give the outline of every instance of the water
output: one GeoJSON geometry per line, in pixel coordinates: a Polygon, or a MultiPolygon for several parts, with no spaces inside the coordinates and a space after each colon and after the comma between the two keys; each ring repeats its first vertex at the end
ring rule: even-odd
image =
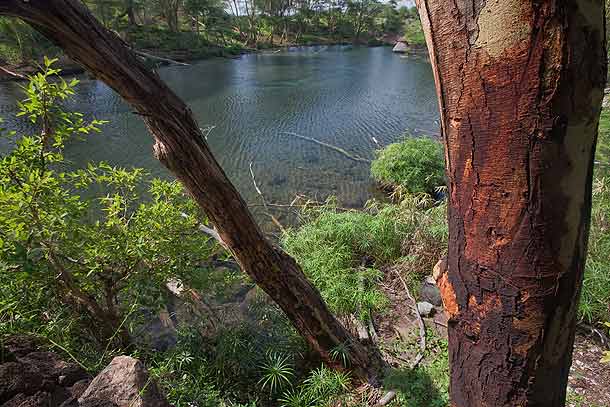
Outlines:
{"type": "MultiPolygon", "coordinates": [[[[249,167],[251,162],[259,186],[268,202],[289,204],[298,193],[320,200],[335,195],[343,206],[361,207],[375,192],[368,164],[349,160],[339,153],[288,134],[295,133],[340,147],[354,155],[371,159],[376,149],[401,138],[405,132],[412,134],[434,134],[438,132],[438,111],[431,68],[422,58],[404,58],[392,53],[389,47],[369,48],[335,46],[296,48],[276,53],[250,54],[237,59],[215,59],[203,61],[187,67],[180,66],[160,68],[160,76],[188,103],[202,127],[215,126],[207,138],[210,148],[248,203],[255,205],[262,203],[252,183],[249,167]]],[[[116,94],[101,82],[82,78],[77,95],[69,107],[96,118],[110,121],[99,135],[94,135],[81,142],[73,141],[67,146],[66,155],[77,167],[89,161],[107,161],[115,165],[145,167],[155,176],[172,177],[151,155],[152,141],[142,122],[116,94]]],[[[22,97],[17,83],[0,84],[0,115],[6,119],[5,126],[19,131],[28,125],[12,117],[15,101],[22,97]]]]}

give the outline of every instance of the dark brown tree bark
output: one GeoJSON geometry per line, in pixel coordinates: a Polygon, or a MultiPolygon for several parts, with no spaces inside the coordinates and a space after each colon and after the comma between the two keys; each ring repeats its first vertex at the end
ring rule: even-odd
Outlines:
{"type": "Polygon", "coordinates": [[[446,155],[449,190],[449,243],[448,270],[439,280],[446,308],[450,314],[449,331],[452,407],[564,406],[575,331],[576,315],[583,276],[590,215],[593,162],[600,108],[606,77],[606,66],[603,0],[479,0],[467,1],[417,0],[418,7],[426,36],[437,87],[446,155]]]}
{"type": "Polygon", "coordinates": [[[330,365],[339,367],[329,354],[332,349],[341,344],[348,344],[352,369],[360,378],[373,380],[382,361],[374,354],[370,356],[366,348],[354,339],[329,311],[317,290],[308,282],[300,268],[293,259],[266,239],[252,217],[246,205],[211,153],[203,136],[188,107],[156,75],[145,68],[120,38],[100,25],[82,3],[76,0],[0,0],[0,15],[19,17],[59,45],[71,58],[80,63],[91,73],[106,83],[125,99],[142,117],[155,140],[154,154],[183,184],[215,226],[220,236],[242,268],[282,309],[311,347],[330,365]]]}

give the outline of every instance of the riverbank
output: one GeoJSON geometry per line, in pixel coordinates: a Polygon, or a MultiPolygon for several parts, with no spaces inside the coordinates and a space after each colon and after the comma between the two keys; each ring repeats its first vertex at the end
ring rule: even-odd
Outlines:
{"type": "MultiPolygon", "coordinates": [[[[243,54],[276,52],[296,47],[335,46],[341,45],[346,46],[355,44],[346,40],[337,40],[329,39],[324,41],[317,37],[307,41],[293,42],[270,46],[262,46],[256,49],[243,47],[218,47],[211,46],[193,50],[178,49],[146,48],[134,50],[142,60],[151,66],[164,66],[174,64],[187,64],[211,58],[238,58],[243,54]]],[[[40,60],[14,64],[0,62],[0,82],[21,81],[28,80],[28,77],[39,72],[43,63],[43,59],[40,60]]],[[[60,69],[62,76],[76,75],[86,73],[84,68],[64,54],[60,54],[53,57],[57,59],[55,66],[60,69]]],[[[423,55],[427,53],[426,45],[412,44],[407,51],[401,54],[408,55],[423,55]]],[[[357,44],[356,46],[376,47],[381,46],[394,47],[395,43],[385,39],[381,39],[367,44],[357,44]]]]}

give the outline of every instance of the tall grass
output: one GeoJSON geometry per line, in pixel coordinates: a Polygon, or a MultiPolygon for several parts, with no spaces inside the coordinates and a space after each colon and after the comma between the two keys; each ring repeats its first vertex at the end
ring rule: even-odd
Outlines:
{"type": "Polygon", "coordinates": [[[354,314],[363,319],[367,318],[370,312],[383,308],[387,301],[376,284],[383,278],[383,267],[399,261],[409,261],[417,272],[429,273],[435,263],[445,250],[447,231],[445,223],[445,206],[430,207],[430,199],[411,195],[397,204],[381,204],[373,201],[362,211],[344,211],[331,204],[310,210],[305,214],[307,222],[299,229],[288,231],[283,238],[283,244],[287,251],[295,257],[312,283],[316,285],[333,311],[342,314],[354,314]]]}

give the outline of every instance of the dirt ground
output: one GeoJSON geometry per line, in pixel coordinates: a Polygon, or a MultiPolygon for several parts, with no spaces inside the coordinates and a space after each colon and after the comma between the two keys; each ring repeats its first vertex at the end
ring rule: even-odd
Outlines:
{"type": "MultiPolygon", "coordinates": [[[[387,361],[394,366],[403,365],[407,361],[411,361],[417,356],[419,338],[417,320],[413,311],[413,303],[408,297],[401,281],[393,273],[385,272],[386,277],[380,287],[388,298],[391,305],[387,311],[374,315],[374,324],[382,346],[382,350],[387,361]],[[407,346],[394,346],[398,343],[407,344],[407,346]]],[[[603,344],[598,335],[579,328],[575,341],[573,360],[569,378],[567,407],[610,407],[610,364],[600,363],[604,350],[609,349],[610,344],[603,344]]],[[[439,336],[445,338],[447,334],[446,327],[447,320],[442,308],[437,307],[433,318],[425,318],[426,327],[434,332],[439,336]]]]}
{"type": "Polygon", "coordinates": [[[604,349],[597,338],[596,340],[591,334],[579,332],[576,338],[575,342],[572,367],[571,366],[568,388],[568,407],[610,407],[610,365],[601,363],[600,360],[602,358],[604,349]]]}

